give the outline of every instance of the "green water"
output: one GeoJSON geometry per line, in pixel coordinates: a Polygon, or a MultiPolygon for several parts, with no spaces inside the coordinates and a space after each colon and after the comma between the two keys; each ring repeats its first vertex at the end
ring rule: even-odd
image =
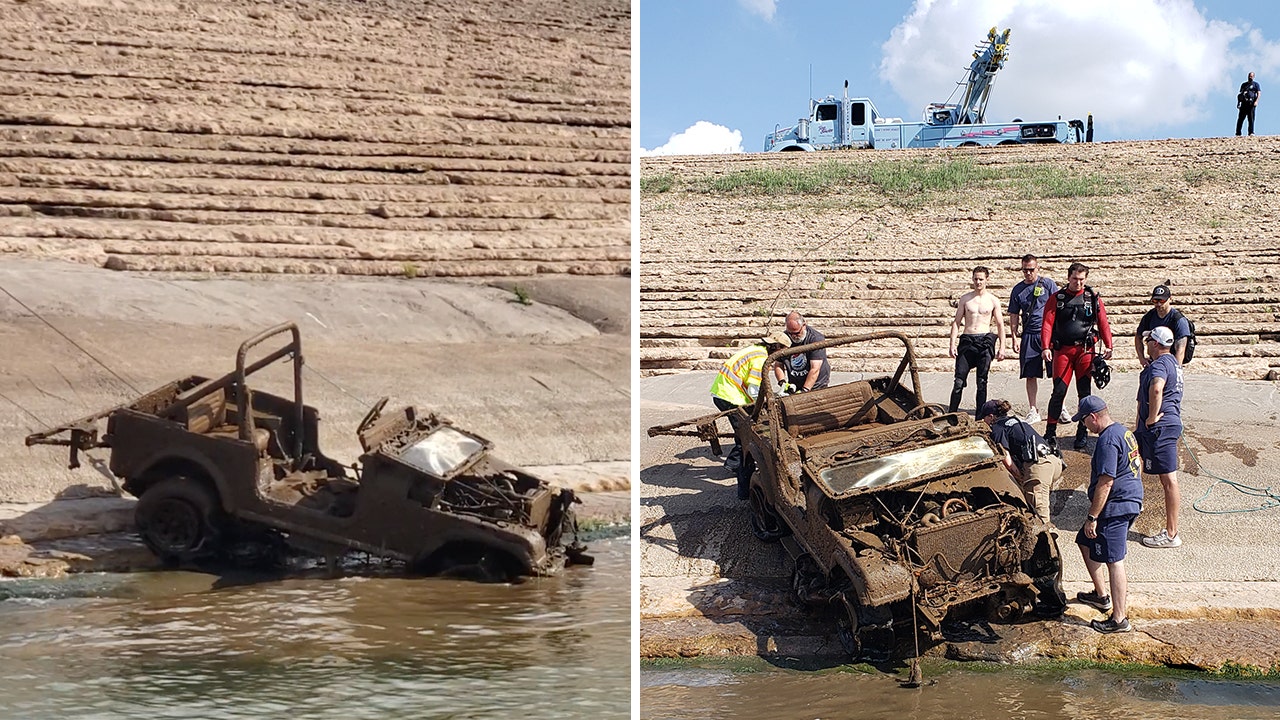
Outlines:
{"type": "Polygon", "coordinates": [[[0,581],[0,718],[288,718],[298,720],[313,718],[627,718],[630,710],[630,544],[625,538],[592,542],[597,565],[511,587],[431,578],[369,577],[267,579],[214,577],[195,573],[151,573],[81,576],[62,581],[0,581]]]}
{"type": "Polygon", "coordinates": [[[875,672],[786,670],[755,663],[741,663],[733,666],[675,667],[647,667],[641,671],[641,718],[648,720],[700,720],[758,718],[774,720],[898,720],[972,718],[999,720],[1191,720],[1273,720],[1280,716],[1280,681],[1239,681],[1192,673],[1150,672],[1132,669],[1000,668],[987,665],[926,667],[924,688],[901,688],[896,675],[875,672]]]}

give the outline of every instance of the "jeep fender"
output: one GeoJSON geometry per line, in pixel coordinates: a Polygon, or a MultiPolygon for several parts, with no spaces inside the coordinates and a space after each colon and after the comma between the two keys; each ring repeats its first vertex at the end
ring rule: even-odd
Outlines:
{"type": "Polygon", "coordinates": [[[900,564],[889,559],[874,551],[865,551],[855,556],[850,546],[850,552],[837,554],[832,567],[841,568],[846,574],[853,590],[862,605],[869,607],[885,607],[894,602],[910,598],[914,580],[913,574],[900,564]]]}

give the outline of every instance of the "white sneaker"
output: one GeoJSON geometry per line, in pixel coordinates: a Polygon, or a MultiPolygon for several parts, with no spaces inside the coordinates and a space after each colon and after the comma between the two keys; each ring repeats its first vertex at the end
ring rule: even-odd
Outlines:
{"type": "Polygon", "coordinates": [[[1182,546],[1182,540],[1180,536],[1175,536],[1171,537],[1168,533],[1167,529],[1162,529],[1159,533],[1153,536],[1143,537],[1141,541],[1144,546],[1151,548],[1176,548],[1182,546]]]}
{"type": "Polygon", "coordinates": [[[1068,412],[1065,408],[1060,411],[1059,420],[1059,424],[1069,424],[1071,421],[1071,416],[1068,412]]]}
{"type": "Polygon", "coordinates": [[[1034,405],[1027,414],[1025,420],[1026,423],[1031,424],[1039,423],[1042,419],[1034,405]]]}

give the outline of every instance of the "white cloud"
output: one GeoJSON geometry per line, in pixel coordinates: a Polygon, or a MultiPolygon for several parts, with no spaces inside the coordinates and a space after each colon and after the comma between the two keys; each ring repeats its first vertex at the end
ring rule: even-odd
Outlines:
{"type": "Polygon", "coordinates": [[[744,152],[742,145],[742,135],[740,131],[701,120],[682,132],[673,134],[665,144],[652,150],[640,149],[640,156],[671,155],[692,155],[738,153],[744,152]]]}
{"type": "Polygon", "coordinates": [[[759,15],[767,21],[772,21],[776,11],[776,0],[739,0],[739,2],[748,12],[759,15]]]}
{"type": "Polygon", "coordinates": [[[1256,30],[1206,18],[1191,0],[1074,0],[1067,2],[1044,0],[968,0],[961,2],[917,0],[910,14],[893,30],[883,49],[880,74],[910,106],[922,108],[927,102],[947,100],[957,81],[965,78],[975,44],[984,40],[989,27],[1012,28],[1008,61],[995,80],[986,120],[996,122],[1020,118],[1082,118],[1091,111],[1099,123],[1137,130],[1180,125],[1202,119],[1212,104],[1228,104],[1234,115],[1235,91],[1249,69],[1261,74],[1280,65],[1280,47],[1265,40],[1256,30]]]}

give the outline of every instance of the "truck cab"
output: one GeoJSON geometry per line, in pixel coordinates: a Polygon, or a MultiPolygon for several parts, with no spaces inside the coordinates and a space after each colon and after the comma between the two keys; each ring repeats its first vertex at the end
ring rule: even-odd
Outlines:
{"type": "Polygon", "coordinates": [[[817,149],[848,148],[864,148],[874,146],[872,130],[879,115],[872,101],[867,98],[837,98],[830,95],[821,100],[811,100],[809,117],[799,119],[796,126],[784,129],[779,128],[765,137],[765,151],[809,151],[817,149]]]}

